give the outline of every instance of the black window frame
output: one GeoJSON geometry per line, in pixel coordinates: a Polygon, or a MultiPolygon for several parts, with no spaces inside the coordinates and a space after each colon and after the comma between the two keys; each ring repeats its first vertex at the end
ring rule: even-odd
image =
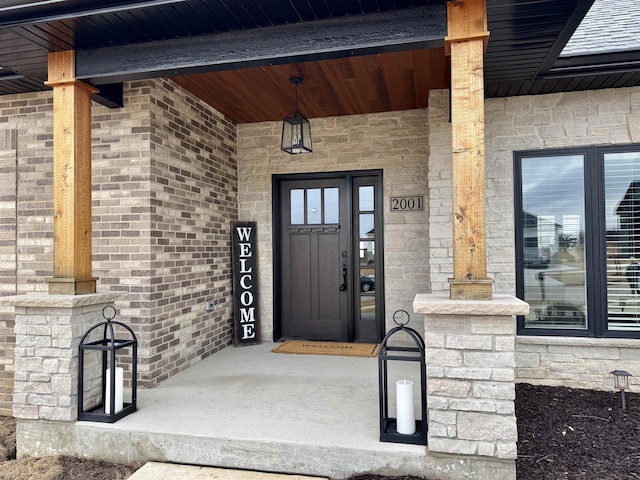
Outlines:
{"type": "Polygon", "coordinates": [[[549,149],[515,151],[513,155],[514,163],[514,217],[516,296],[524,301],[524,237],[522,189],[522,158],[582,155],[584,159],[585,252],[587,324],[587,329],[525,328],[525,318],[521,315],[517,317],[517,335],[586,337],[597,338],[640,338],[640,331],[608,330],[606,262],[606,231],[604,189],[604,157],[608,154],[636,152],[640,153],[640,143],[619,145],[602,145],[549,149]]]}

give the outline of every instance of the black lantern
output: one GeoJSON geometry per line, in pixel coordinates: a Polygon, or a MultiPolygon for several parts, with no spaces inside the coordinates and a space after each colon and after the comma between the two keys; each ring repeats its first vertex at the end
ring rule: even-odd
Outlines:
{"type": "Polygon", "coordinates": [[[296,100],[294,113],[292,113],[283,120],[283,124],[281,142],[281,150],[291,154],[309,153],[312,152],[312,144],[310,126],[309,120],[302,115],[298,110],[298,85],[304,80],[300,77],[291,77],[290,82],[295,85],[295,96],[296,100]]]}
{"type": "Polygon", "coordinates": [[[101,313],[106,320],[95,325],[88,330],[81,339],[79,347],[78,406],[78,420],[112,423],[128,415],[136,410],[137,382],[137,339],[131,328],[121,322],[113,321],[116,315],[115,308],[111,306],[106,306],[101,313]],[[130,363],[131,379],[131,403],[124,403],[124,384],[123,380],[124,368],[119,366],[130,363]],[[123,339],[116,338],[115,333],[116,327],[120,327],[129,334],[129,338],[123,339]],[[102,327],[102,338],[92,341],[88,341],[92,332],[97,331],[102,327]],[[92,407],[86,410],[84,406],[85,392],[92,407]],[[97,352],[92,357],[90,352],[97,352]]]}
{"type": "Polygon", "coordinates": [[[406,326],[410,320],[409,314],[403,310],[394,312],[393,321],[397,326],[390,330],[381,342],[378,358],[379,362],[379,391],[380,413],[380,441],[387,442],[426,445],[427,433],[427,419],[425,343],[421,336],[413,329],[406,326]],[[397,380],[396,385],[396,417],[392,418],[389,413],[388,361],[407,362],[418,362],[420,366],[420,394],[419,419],[415,418],[413,382],[409,380],[397,380]],[[407,337],[416,345],[402,346],[393,346],[388,344],[394,335],[396,338],[407,337]],[[406,315],[406,321],[402,322],[402,317],[406,315]]]}

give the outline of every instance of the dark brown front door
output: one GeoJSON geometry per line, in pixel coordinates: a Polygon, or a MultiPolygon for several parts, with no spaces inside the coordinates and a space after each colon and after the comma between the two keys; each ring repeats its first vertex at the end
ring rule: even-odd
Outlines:
{"type": "Polygon", "coordinates": [[[378,178],[344,176],[333,178],[286,179],[275,183],[279,198],[277,243],[278,253],[276,294],[279,298],[276,309],[276,337],[282,338],[337,341],[377,341],[381,335],[380,304],[382,300],[382,282],[377,282],[375,248],[375,226],[374,201],[378,178]]]}

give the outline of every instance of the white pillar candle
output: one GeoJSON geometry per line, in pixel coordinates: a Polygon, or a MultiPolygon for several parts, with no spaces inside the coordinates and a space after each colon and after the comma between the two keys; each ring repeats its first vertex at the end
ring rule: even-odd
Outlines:
{"type": "Polygon", "coordinates": [[[396,396],[397,418],[397,432],[401,434],[414,434],[416,430],[414,404],[413,382],[409,380],[400,380],[396,382],[396,396]]]}
{"type": "MultiPolygon", "coordinates": [[[[116,367],[115,376],[115,409],[113,413],[116,413],[123,409],[123,367],[116,367]]],[[[111,382],[111,373],[110,368],[107,368],[106,373],[105,406],[105,414],[111,414],[110,408],[111,382]]]]}

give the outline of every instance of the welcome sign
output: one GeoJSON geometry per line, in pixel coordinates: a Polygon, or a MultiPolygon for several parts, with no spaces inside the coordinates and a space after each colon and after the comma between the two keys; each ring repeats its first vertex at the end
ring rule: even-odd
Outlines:
{"type": "Polygon", "coordinates": [[[232,227],[233,277],[234,303],[234,319],[235,341],[236,345],[248,345],[260,342],[259,328],[257,270],[257,222],[235,222],[232,227]]]}

